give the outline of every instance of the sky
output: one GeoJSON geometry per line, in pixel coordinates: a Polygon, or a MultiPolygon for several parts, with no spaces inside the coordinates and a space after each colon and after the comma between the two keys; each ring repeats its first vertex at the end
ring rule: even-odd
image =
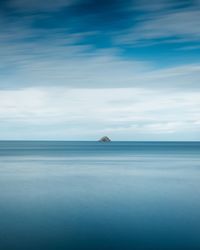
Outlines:
{"type": "Polygon", "coordinates": [[[0,0],[0,140],[97,140],[102,136],[107,135],[113,140],[120,140],[155,141],[159,140],[187,141],[200,140],[200,0],[60,0],[0,0]]]}

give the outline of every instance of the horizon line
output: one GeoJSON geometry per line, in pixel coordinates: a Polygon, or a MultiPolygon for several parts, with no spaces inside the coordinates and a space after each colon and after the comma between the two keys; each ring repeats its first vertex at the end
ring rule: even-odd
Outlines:
{"type": "MultiPolygon", "coordinates": [[[[47,139],[9,139],[1,140],[0,138],[0,142],[18,142],[22,141],[33,142],[99,142],[98,138],[97,140],[65,140],[47,139]]],[[[112,140],[109,142],[113,143],[111,142],[200,142],[200,140],[112,140]]]]}

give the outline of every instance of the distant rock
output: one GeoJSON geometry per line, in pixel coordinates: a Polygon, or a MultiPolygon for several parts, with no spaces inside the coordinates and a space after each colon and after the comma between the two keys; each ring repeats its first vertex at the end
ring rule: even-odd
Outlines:
{"type": "Polygon", "coordinates": [[[104,136],[98,141],[101,142],[110,142],[112,141],[108,138],[110,137],[104,136]]]}

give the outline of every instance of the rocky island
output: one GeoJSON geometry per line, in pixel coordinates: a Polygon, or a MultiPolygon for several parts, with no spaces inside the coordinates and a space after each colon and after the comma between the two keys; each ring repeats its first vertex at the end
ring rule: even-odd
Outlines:
{"type": "Polygon", "coordinates": [[[101,142],[111,142],[110,138],[106,136],[104,136],[98,141],[101,142]]]}

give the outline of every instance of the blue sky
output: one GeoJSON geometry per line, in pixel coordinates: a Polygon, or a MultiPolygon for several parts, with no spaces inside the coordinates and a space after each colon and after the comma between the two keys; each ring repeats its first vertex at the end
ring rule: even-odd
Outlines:
{"type": "Polygon", "coordinates": [[[116,0],[45,0],[9,0],[0,2],[0,139],[33,139],[94,140],[106,134],[115,140],[200,140],[200,0],[187,1],[153,0],[132,0],[128,1],[116,0]]]}

